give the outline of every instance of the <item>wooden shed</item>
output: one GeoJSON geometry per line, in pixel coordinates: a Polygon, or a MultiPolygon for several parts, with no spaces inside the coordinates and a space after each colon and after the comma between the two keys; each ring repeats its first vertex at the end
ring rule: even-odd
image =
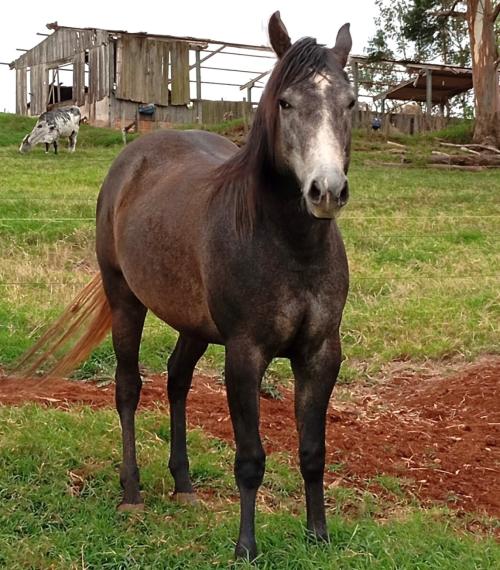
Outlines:
{"type": "MultiPolygon", "coordinates": [[[[54,23],[46,25],[52,32],[39,44],[24,53],[9,66],[16,71],[16,113],[23,115],[38,115],[49,108],[72,104],[77,104],[91,125],[123,128],[135,120],[138,129],[143,130],[186,123],[216,123],[228,116],[235,118],[250,116],[252,110],[247,83],[243,82],[240,88],[247,97],[231,101],[202,99],[202,62],[229,49],[237,50],[233,55],[253,55],[262,58],[273,59],[270,48],[204,39],[98,29],[66,27],[54,23]],[[65,71],[72,73],[71,85],[64,85],[60,78],[65,71]]],[[[240,69],[210,68],[222,71],[246,71],[240,69]]],[[[238,85],[221,81],[221,85],[238,85]]],[[[253,82],[252,87],[260,87],[253,82]]]]}

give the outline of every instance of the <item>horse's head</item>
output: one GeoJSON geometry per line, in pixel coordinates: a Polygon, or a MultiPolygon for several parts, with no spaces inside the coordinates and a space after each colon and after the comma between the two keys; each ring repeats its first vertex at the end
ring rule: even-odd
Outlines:
{"type": "Polygon", "coordinates": [[[310,38],[305,38],[292,45],[286,29],[280,18],[279,11],[270,18],[269,33],[271,44],[279,59],[269,80],[263,100],[266,111],[267,130],[276,168],[296,178],[309,213],[318,218],[331,218],[348,200],[347,172],[349,163],[352,109],[355,103],[355,97],[344,69],[352,43],[348,23],[340,28],[334,47],[330,49],[320,45],[310,38]]]}

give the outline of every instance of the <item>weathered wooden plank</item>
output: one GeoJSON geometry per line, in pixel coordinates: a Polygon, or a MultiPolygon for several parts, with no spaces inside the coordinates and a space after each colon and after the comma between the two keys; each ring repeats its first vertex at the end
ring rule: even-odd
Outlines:
{"type": "Polygon", "coordinates": [[[169,52],[170,54],[169,43],[164,41],[156,41],[156,49],[157,57],[155,67],[153,72],[155,77],[154,91],[151,95],[151,102],[160,105],[169,106],[169,52]]]}
{"type": "Polygon", "coordinates": [[[78,105],[83,105],[85,102],[85,55],[84,51],[79,53],[75,54],[73,61],[73,101],[78,105]]]}
{"type": "Polygon", "coordinates": [[[102,45],[93,48],[97,50],[98,58],[98,81],[97,96],[97,100],[101,100],[105,96],[107,92],[107,86],[108,80],[107,67],[105,59],[106,46],[102,45]]]}
{"type": "Polygon", "coordinates": [[[124,83],[123,78],[124,71],[123,66],[123,43],[121,39],[118,39],[115,45],[116,57],[115,82],[116,80],[115,96],[121,98],[123,97],[123,87],[124,83]]]}
{"type": "Polygon", "coordinates": [[[229,114],[234,118],[239,118],[250,117],[252,113],[252,104],[246,101],[218,101],[202,100],[202,111],[203,123],[208,124],[217,124],[223,122],[225,118],[224,115],[229,114]]]}
{"type": "Polygon", "coordinates": [[[118,55],[117,60],[117,84],[116,97],[124,99],[130,99],[132,94],[130,88],[130,75],[131,61],[134,55],[133,52],[133,42],[130,41],[131,38],[127,36],[122,36],[117,42],[118,55]]]}
{"type": "Polygon", "coordinates": [[[89,50],[89,102],[95,102],[100,100],[109,94],[109,50],[107,45],[100,45],[96,45],[89,50]]]}
{"type": "Polygon", "coordinates": [[[162,74],[160,97],[160,104],[167,106],[170,104],[170,90],[169,86],[170,70],[169,63],[170,65],[170,46],[167,42],[163,42],[162,49],[162,63],[161,76],[162,74]]]}
{"type": "Polygon", "coordinates": [[[142,103],[148,103],[147,96],[147,66],[148,44],[146,37],[138,37],[134,45],[135,53],[134,59],[132,63],[134,70],[135,82],[133,79],[130,85],[131,90],[136,93],[136,100],[142,103]]]}
{"type": "Polygon", "coordinates": [[[90,48],[88,56],[89,79],[88,92],[88,103],[94,103],[97,99],[96,86],[97,88],[98,66],[98,60],[96,51],[94,48],[90,48]]]}
{"type": "Polygon", "coordinates": [[[171,85],[171,101],[172,105],[184,105],[190,103],[189,69],[189,47],[187,43],[181,42],[171,42],[171,76],[172,80],[171,85]]]}
{"type": "Polygon", "coordinates": [[[147,41],[147,65],[145,66],[146,74],[146,81],[147,89],[144,98],[144,102],[168,106],[168,65],[169,51],[167,42],[154,40],[147,41]]]}
{"type": "Polygon", "coordinates": [[[114,106],[112,105],[111,98],[114,93],[115,71],[115,53],[116,45],[114,41],[110,41],[108,47],[108,57],[109,61],[108,70],[108,95],[110,98],[108,107],[109,111],[108,119],[110,127],[113,126],[115,118],[114,110],[114,106]]]}
{"type": "Polygon", "coordinates": [[[25,67],[21,69],[16,69],[16,113],[20,115],[27,115],[27,71],[25,67]]]}
{"type": "Polygon", "coordinates": [[[31,92],[30,109],[30,115],[38,115],[47,110],[48,85],[47,72],[47,68],[43,64],[31,66],[30,75],[31,92]]]}
{"type": "Polygon", "coordinates": [[[168,105],[168,74],[169,48],[168,43],[163,41],[149,40],[145,37],[134,37],[124,36],[117,41],[117,62],[116,79],[117,83],[116,94],[117,98],[143,103],[153,103],[163,105],[168,105]]]}
{"type": "Polygon", "coordinates": [[[16,61],[16,68],[29,67],[41,64],[59,64],[69,62],[72,60],[76,53],[89,49],[89,50],[97,45],[106,45],[109,43],[108,32],[104,30],[72,30],[62,29],[55,32],[45,39],[39,44],[19,57],[16,61]]]}
{"type": "Polygon", "coordinates": [[[159,88],[158,76],[157,72],[159,68],[159,63],[158,42],[154,41],[147,41],[145,73],[145,97],[144,102],[147,103],[153,102],[156,97],[158,86],[159,88]]]}

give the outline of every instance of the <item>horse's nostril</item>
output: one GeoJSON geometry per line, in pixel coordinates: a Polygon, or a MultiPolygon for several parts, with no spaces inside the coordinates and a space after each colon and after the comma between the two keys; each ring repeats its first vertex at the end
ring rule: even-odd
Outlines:
{"type": "Polygon", "coordinates": [[[349,196],[349,193],[348,182],[346,182],[343,187],[339,196],[338,201],[339,205],[342,206],[346,204],[348,200],[349,196]]]}
{"type": "Polygon", "coordinates": [[[313,203],[319,203],[321,200],[321,191],[318,187],[315,181],[313,181],[309,191],[309,197],[313,203]]]}

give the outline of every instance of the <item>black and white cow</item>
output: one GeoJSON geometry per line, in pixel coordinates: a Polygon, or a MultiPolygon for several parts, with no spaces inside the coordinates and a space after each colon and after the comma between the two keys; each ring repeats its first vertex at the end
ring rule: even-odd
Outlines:
{"type": "Polygon", "coordinates": [[[57,154],[58,142],[60,137],[69,137],[69,144],[68,148],[70,152],[74,152],[76,147],[77,137],[81,120],[81,114],[78,106],[72,106],[52,110],[41,114],[38,119],[36,124],[31,133],[25,136],[19,149],[20,153],[27,153],[34,145],[45,142],[46,154],[49,150],[50,144],[53,144],[55,153],[57,154]]]}

